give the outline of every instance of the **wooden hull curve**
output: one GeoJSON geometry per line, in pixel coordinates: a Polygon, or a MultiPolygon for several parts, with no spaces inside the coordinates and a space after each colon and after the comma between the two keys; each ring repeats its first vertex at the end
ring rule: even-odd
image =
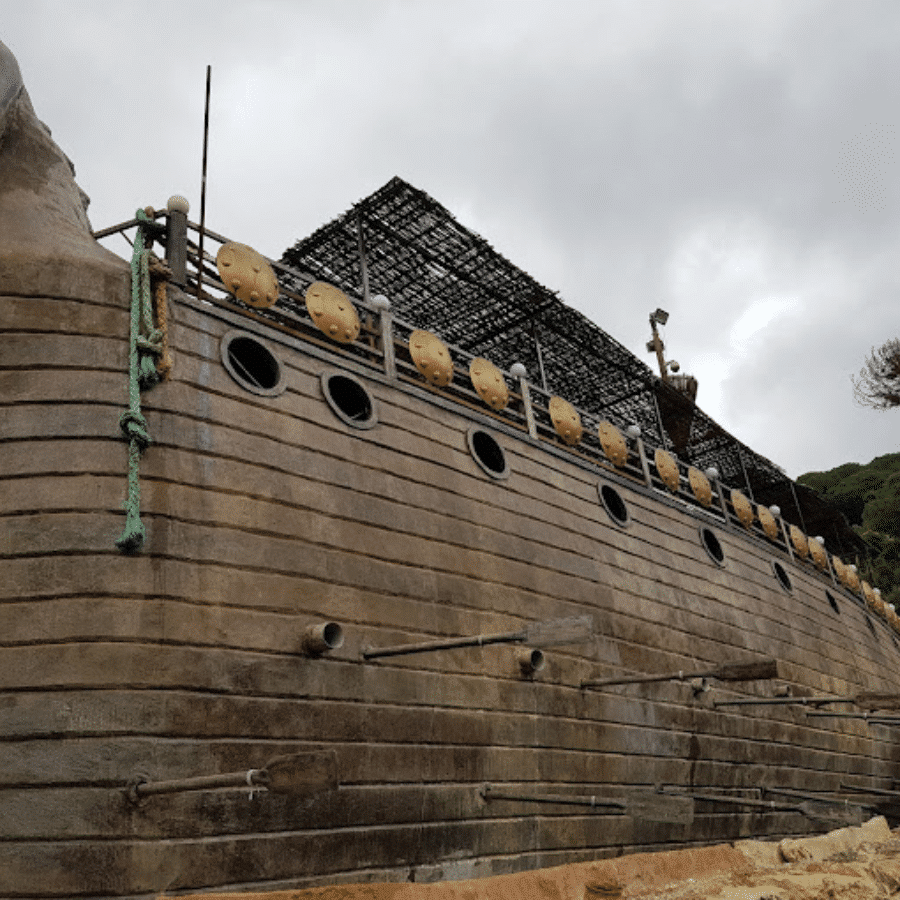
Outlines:
{"type": "Polygon", "coordinates": [[[682,682],[582,690],[589,678],[708,669],[726,662],[776,657],[786,686],[815,695],[900,690],[897,638],[857,597],[762,537],[651,482],[540,440],[477,406],[458,402],[407,373],[393,378],[362,358],[283,331],[234,310],[170,292],[173,377],[143,396],[152,443],[141,463],[145,548],[133,557],[117,551],[127,453],[116,421],[124,406],[128,323],[123,274],[108,271],[96,291],[34,291],[8,280],[0,305],[5,336],[2,525],[0,735],[3,739],[0,863],[5,896],[140,896],[163,891],[304,886],[347,880],[422,880],[480,876],[656,848],[822,830],[800,811],[696,802],[691,821],[653,821],[630,810],[484,798],[485,787],[512,796],[642,799],[658,784],[760,800],[760,787],[826,792],[893,785],[898,755],[893,729],[852,719],[811,718],[798,706],[713,707],[715,700],[772,696],[772,683],[713,684],[705,694],[682,682]],[[236,790],[180,793],[129,803],[125,787],[139,776],[154,781],[262,767],[272,756],[304,750],[334,750],[340,787],[300,797],[236,790]],[[591,616],[596,634],[587,642],[545,648],[545,669],[527,678],[508,644],[366,661],[365,648],[514,631],[534,622],[591,616]],[[221,340],[235,328],[264,340],[284,368],[284,392],[267,398],[243,389],[221,364],[221,340]],[[378,421],[362,430],[334,415],[323,395],[322,375],[348,372],[368,390],[378,421]],[[506,455],[508,477],[493,479],[473,458],[466,440],[474,426],[492,434],[506,455]],[[331,653],[310,657],[302,647],[307,625],[339,622],[345,642],[331,653]],[[627,528],[612,522],[597,491],[600,484],[612,486],[628,510],[627,528]],[[701,526],[715,533],[724,563],[712,561],[700,538],[701,526]],[[793,583],[790,593],[779,585],[772,561],[778,559],[793,583]]]}

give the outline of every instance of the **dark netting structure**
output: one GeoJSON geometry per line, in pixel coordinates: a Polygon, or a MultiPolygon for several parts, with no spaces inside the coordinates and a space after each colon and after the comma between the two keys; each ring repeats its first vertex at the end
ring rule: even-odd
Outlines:
{"type": "MultiPolygon", "coordinates": [[[[807,488],[791,481],[779,467],[741,443],[603,330],[494,250],[484,239],[459,224],[448,210],[422,191],[395,177],[385,186],[286,251],[281,262],[295,271],[294,277],[280,273],[286,287],[300,293],[315,279],[332,283],[352,297],[366,301],[381,293],[390,300],[394,314],[418,328],[433,331],[449,344],[487,358],[506,371],[516,362],[524,364],[532,380],[586,411],[609,420],[621,428],[637,423],[648,442],[666,447],[687,463],[702,469],[715,466],[725,484],[748,490],[755,502],[780,506],[783,517],[811,535],[822,535],[839,555],[865,553],[865,543],[851,530],[844,517],[807,488]]],[[[297,301],[282,296],[279,304],[303,313],[297,301]]]]}

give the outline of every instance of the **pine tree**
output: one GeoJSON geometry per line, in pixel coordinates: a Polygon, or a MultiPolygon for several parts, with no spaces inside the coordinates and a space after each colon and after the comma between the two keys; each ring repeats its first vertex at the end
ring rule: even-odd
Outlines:
{"type": "Polygon", "coordinates": [[[852,378],[855,399],[859,404],[877,409],[884,410],[900,406],[900,339],[891,339],[878,348],[873,348],[857,378],[852,378]]]}

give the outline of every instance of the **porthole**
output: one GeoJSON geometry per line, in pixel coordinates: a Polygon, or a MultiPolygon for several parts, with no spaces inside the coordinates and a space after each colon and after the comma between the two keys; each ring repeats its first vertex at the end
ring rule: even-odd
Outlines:
{"type": "Polygon", "coordinates": [[[615,488],[605,482],[598,484],[598,493],[601,501],[607,513],[612,521],[617,525],[621,527],[627,527],[630,523],[630,518],[628,508],[623,498],[615,488]]]}
{"type": "Polygon", "coordinates": [[[725,566],[725,556],[724,551],[718,538],[713,530],[706,526],[701,526],[699,530],[702,545],[711,559],[719,566],[725,566]]]}
{"type": "Polygon", "coordinates": [[[220,352],[223,365],[234,380],[247,391],[263,396],[277,396],[285,390],[285,377],[283,369],[278,359],[269,347],[258,338],[246,332],[230,331],[222,337],[220,352]]]}
{"type": "Polygon", "coordinates": [[[320,381],[324,397],[334,413],[345,423],[355,428],[366,429],[373,427],[377,421],[374,401],[366,388],[360,380],[348,373],[327,372],[322,374],[320,381]]]}
{"type": "Polygon", "coordinates": [[[503,450],[493,436],[480,428],[471,428],[467,433],[467,441],[470,452],[480,467],[491,477],[497,479],[506,479],[509,474],[508,464],[503,450]]]}
{"type": "Polygon", "coordinates": [[[773,570],[782,588],[788,593],[792,592],[792,581],[787,571],[781,563],[773,559],[772,564],[773,570]]]}
{"type": "Polygon", "coordinates": [[[836,614],[840,615],[841,611],[836,599],[831,592],[826,590],[826,596],[828,600],[831,607],[836,614]]]}

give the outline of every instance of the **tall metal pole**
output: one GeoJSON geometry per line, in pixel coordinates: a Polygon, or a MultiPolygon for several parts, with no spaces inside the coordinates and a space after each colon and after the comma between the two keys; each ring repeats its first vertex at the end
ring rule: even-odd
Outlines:
{"type": "Polygon", "coordinates": [[[198,266],[196,295],[198,300],[200,299],[204,264],[204,248],[205,216],[207,173],[208,134],[209,126],[210,87],[211,77],[211,65],[207,65],[206,84],[203,146],[201,193],[201,208],[198,253],[198,266]]]}

